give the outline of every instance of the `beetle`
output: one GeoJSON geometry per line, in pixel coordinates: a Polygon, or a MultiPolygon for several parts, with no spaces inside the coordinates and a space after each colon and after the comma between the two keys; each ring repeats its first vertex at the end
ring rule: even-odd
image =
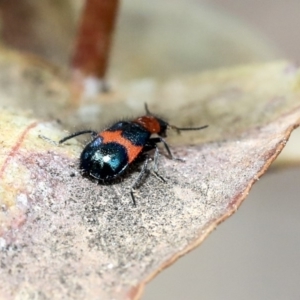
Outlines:
{"type": "Polygon", "coordinates": [[[157,144],[162,143],[167,151],[170,159],[182,160],[173,156],[168,145],[164,139],[167,135],[167,129],[173,129],[180,133],[180,131],[199,130],[206,128],[208,125],[190,128],[191,127],[182,128],[171,125],[164,120],[152,114],[149,110],[147,104],[145,104],[146,115],[137,118],[129,121],[119,121],[99,133],[92,130],[85,130],[76,132],[61,139],[57,144],[62,144],[68,140],[80,135],[87,134],[91,134],[92,140],[84,148],[80,156],[80,161],[79,168],[86,174],[94,178],[103,183],[110,183],[122,176],[127,169],[139,158],[145,159],[142,168],[137,178],[131,187],[130,192],[134,207],[136,204],[134,192],[140,183],[145,173],[149,170],[147,165],[152,158],[148,155],[148,151],[155,150],[153,158],[154,164],[154,172],[161,180],[166,181],[157,173],[157,163],[159,155],[159,150],[157,144]],[[158,137],[151,137],[154,133],[158,137]]]}

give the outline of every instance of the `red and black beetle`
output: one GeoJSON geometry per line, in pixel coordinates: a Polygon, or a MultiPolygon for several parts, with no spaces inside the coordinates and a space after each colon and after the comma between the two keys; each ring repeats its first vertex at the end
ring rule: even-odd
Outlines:
{"type": "Polygon", "coordinates": [[[165,140],[167,129],[174,129],[178,132],[185,130],[200,130],[206,128],[208,125],[192,128],[180,128],[169,124],[165,121],[151,114],[145,103],[146,115],[142,116],[130,121],[119,121],[108,128],[98,133],[92,130],[78,131],[60,140],[59,145],[70,139],[80,135],[89,133],[92,137],[92,141],[87,144],[83,150],[80,157],[80,169],[86,174],[102,182],[111,182],[122,175],[129,166],[140,157],[144,155],[144,163],[139,175],[131,188],[131,195],[134,206],[136,204],[134,194],[134,190],[139,185],[144,174],[148,171],[147,167],[151,157],[145,153],[154,149],[154,168],[153,172],[160,178],[164,180],[161,176],[157,174],[157,160],[159,155],[159,151],[157,146],[158,142],[163,144],[170,158],[174,159],[169,147],[165,140]],[[157,134],[159,137],[152,137],[153,134],[157,134]]]}

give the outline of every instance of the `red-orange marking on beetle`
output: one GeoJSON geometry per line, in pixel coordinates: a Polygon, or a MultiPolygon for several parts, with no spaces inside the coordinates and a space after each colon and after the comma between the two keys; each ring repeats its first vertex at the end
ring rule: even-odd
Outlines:
{"type": "Polygon", "coordinates": [[[159,122],[158,121],[156,117],[149,115],[144,116],[140,117],[133,121],[133,122],[137,123],[141,125],[148,131],[151,133],[158,133],[161,131],[161,127],[159,122]]]}
{"type": "Polygon", "coordinates": [[[143,147],[134,145],[127,139],[121,136],[122,132],[123,131],[111,131],[113,132],[107,131],[102,131],[104,132],[100,132],[99,137],[100,135],[103,139],[103,143],[108,143],[115,142],[124,146],[127,150],[128,160],[130,164],[134,159],[136,159],[138,155],[141,151],[142,151],[143,147]]]}

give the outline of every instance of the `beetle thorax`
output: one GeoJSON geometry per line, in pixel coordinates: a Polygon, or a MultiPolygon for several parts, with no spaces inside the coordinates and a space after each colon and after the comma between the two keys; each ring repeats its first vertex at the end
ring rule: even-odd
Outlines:
{"type": "Polygon", "coordinates": [[[144,116],[142,116],[133,121],[134,122],[139,124],[145,128],[148,131],[152,134],[157,133],[158,133],[162,130],[161,129],[160,123],[156,117],[148,115],[144,116]]]}

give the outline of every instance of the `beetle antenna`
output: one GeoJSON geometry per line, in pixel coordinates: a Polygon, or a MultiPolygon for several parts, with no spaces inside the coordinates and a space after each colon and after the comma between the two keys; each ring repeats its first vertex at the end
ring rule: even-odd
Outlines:
{"type": "Polygon", "coordinates": [[[177,127],[173,125],[169,125],[170,128],[176,130],[176,131],[179,135],[181,131],[185,131],[200,130],[204,129],[208,127],[208,125],[200,126],[202,127],[185,127],[183,128],[177,127]]]}
{"type": "Polygon", "coordinates": [[[147,103],[144,103],[145,110],[147,115],[152,115],[150,111],[149,110],[147,103]]]}

